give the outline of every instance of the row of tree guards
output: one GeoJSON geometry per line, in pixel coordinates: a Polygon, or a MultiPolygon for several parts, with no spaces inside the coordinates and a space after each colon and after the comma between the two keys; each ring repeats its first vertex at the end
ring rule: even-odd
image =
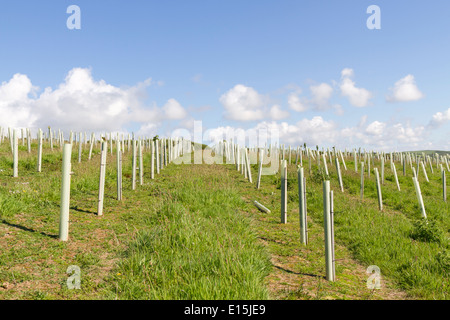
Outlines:
{"type": "MultiPolygon", "coordinates": [[[[111,133],[109,139],[110,152],[113,154],[113,140],[115,142],[116,150],[117,184],[117,200],[122,200],[122,154],[126,151],[132,150],[132,189],[136,190],[137,176],[136,171],[139,170],[139,185],[143,184],[144,163],[143,158],[143,153],[144,149],[151,149],[151,164],[150,169],[151,173],[150,178],[155,179],[155,170],[158,175],[162,169],[175,159],[187,153],[191,154],[192,148],[192,143],[182,138],[166,139],[151,139],[147,138],[143,139],[135,139],[134,135],[128,135],[128,140],[123,134],[121,138],[117,135],[115,141],[111,133]]],[[[62,168],[62,176],[60,206],[60,214],[59,237],[60,241],[67,241],[69,236],[69,219],[71,168],[72,148],[73,144],[78,143],[78,162],[81,162],[83,146],[89,143],[89,155],[88,159],[91,160],[92,156],[93,148],[97,142],[101,144],[99,171],[99,189],[98,198],[97,215],[103,216],[103,204],[105,189],[106,163],[108,148],[108,142],[107,135],[102,135],[100,140],[95,139],[95,133],[91,134],[89,141],[86,140],[87,136],[80,133],[77,135],[70,131],[68,142],[64,140],[63,134],[59,129],[56,141],[53,138],[54,135],[50,129],[46,139],[50,143],[50,147],[53,151],[55,141],[61,148],[63,153],[62,168]]],[[[18,177],[19,174],[18,169],[18,130],[9,128],[8,132],[13,158],[13,177],[18,177]]],[[[37,171],[42,172],[42,152],[44,136],[42,129],[38,129],[37,136],[37,171]]],[[[31,152],[31,134],[29,129],[22,129],[22,146],[27,139],[28,152],[31,152]]],[[[1,127],[0,130],[0,143],[3,143],[5,136],[1,127]]]]}
{"type": "MultiPolygon", "coordinates": [[[[326,274],[326,279],[329,281],[336,281],[335,268],[334,232],[333,214],[334,216],[333,201],[333,192],[330,188],[330,181],[326,179],[323,183],[323,201],[325,252],[326,274]]],[[[298,166],[297,174],[299,205],[300,237],[300,242],[304,245],[308,245],[308,230],[307,215],[306,192],[306,179],[303,166],[298,166]]],[[[287,160],[281,160],[281,223],[286,225],[287,221],[287,160]]],[[[271,211],[259,202],[255,200],[254,203],[257,208],[266,213],[271,213],[271,211]]],[[[257,187],[259,190],[261,174],[262,160],[261,158],[258,168],[258,182],[257,187]]],[[[250,170],[246,175],[251,176],[250,170]]],[[[249,167],[245,164],[244,170],[249,167]]]]}
{"type": "MultiPolygon", "coordinates": [[[[187,153],[191,153],[191,143],[179,138],[174,139],[136,140],[133,134],[133,139],[128,140],[132,146],[132,190],[136,189],[137,178],[136,170],[139,170],[139,185],[143,184],[144,161],[143,156],[143,145],[147,144],[151,151],[151,164],[150,168],[151,172],[150,178],[155,179],[155,161],[157,174],[169,163],[175,159],[187,153]],[[139,166],[136,162],[139,161],[139,166]]],[[[69,222],[70,184],[72,143],[65,143],[63,149],[63,163],[62,174],[61,197],[59,240],[67,242],[69,231],[69,222]]],[[[103,203],[105,191],[106,163],[108,147],[107,138],[102,138],[100,155],[99,186],[97,216],[103,216],[103,203]]],[[[124,142],[117,138],[116,143],[117,191],[117,200],[122,200],[122,157],[124,142]]]]}
{"type": "MultiPolygon", "coordinates": [[[[370,177],[370,166],[374,164],[374,158],[379,158],[381,165],[381,176],[378,168],[373,168],[376,186],[379,210],[383,212],[382,187],[384,183],[386,158],[390,160],[390,166],[398,191],[401,191],[394,161],[399,160],[403,166],[403,174],[406,175],[406,166],[410,164],[413,174],[412,179],[423,219],[427,217],[418,179],[418,175],[419,163],[425,179],[429,182],[424,162],[408,153],[404,155],[395,153],[386,154],[375,153],[358,155],[355,149],[352,154],[355,165],[355,172],[358,172],[358,160],[364,160],[360,162],[361,179],[360,190],[360,198],[364,199],[364,178],[366,171],[364,166],[368,165],[367,173],[370,177]],[[413,167],[413,159],[416,159],[417,167],[413,167]]],[[[324,175],[329,178],[327,154],[331,164],[335,163],[340,192],[344,192],[339,157],[347,171],[344,155],[341,151],[333,151],[333,158],[330,151],[320,153],[307,148],[303,150],[297,148],[295,163],[298,167],[297,174],[299,205],[300,237],[300,242],[304,245],[308,244],[307,208],[306,199],[306,180],[302,160],[304,156],[308,157],[310,173],[312,161],[316,160],[320,169],[320,159],[322,159],[324,175]]],[[[334,234],[333,211],[333,192],[330,188],[330,179],[324,179],[323,187],[324,229],[326,272],[326,280],[335,281],[334,234]]],[[[289,156],[285,158],[285,149],[282,147],[278,149],[270,149],[268,153],[275,153],[275,158],[280,160],[281,191],[280,220],[282,224],[287,224],[287,165],[291,160],[292,149],[289,147],[289,156]]],[[[236,147],[235,154],[242,154],[242,164],[239,168],[239,162],[236,163],[237,169],[251,182],[251,172],[248,162],[249,149],[236,147]]],[[[433,161],[441,170],[443,194],[443,201],[446,201],[446,175],[443,163],[448,167],[448,156],[441,156],[437,154],[433,161]]],[[[265,149],[253,150],[253,154],[258,154],[258,173],[256,187],[258,190],[261,185],[261,175],[265,149]]],[[[229,154],[234,152],[225,143],[216,150],[228,158],[232,158],[229,154]]],[[[254,205],[260,210],[267,213],[272,212],[262,204],[255,200],[254,205]]],[[[432,171],[432,158],[424,156],[430,166],[432,171]]],[[[345,152],[347,157],[349,152],[345,152]]]]}
{"type": "MultiPolygon", "coordinates": [[[[62,131],[58,130],[57,138],[54,138],[56,134],[50,128],[47,135],[39,128],[37,132],[37,150],[36,171],[41,173],[42,167],[43,145],[45,141],[49,143],[52,151],[54,150],[54,144],[57,143],[62,151],[65,143],[74,144],[78,145],[78,162],[80,163],[82,159],[82,154],[84,146],[89,144],[89,154],[88,159],[91,161],[93,149],[96,145],[102,141],[107,141],[106,134],[101,135],[101,139],[96,139],[95,134],[91,134],[89,139],[87,133],[75,133],[71,131],[67,142],[65,139],[62,131]]],[[[30,129],[14,129],[8,128],[6,136],[4,128],[0,127],[0,144],[4,142],[5,138],[9,138],[11,151],[13,158],[13,177],[19,177],[18,166],[19,132],[21,132],[22,145],[25,145],[25,139],[27,142],[28,153],[31,153],[32,138],[30,129]]],[[[132,148],[136,148],[136,144],[132,144],[135,140],[130,133],[127,138],[123,133],[120,139],[118,133],[116,139],[111,133],[109,139],[110,153],[113,154],[113,141],[119,141],[122,145],[122,151],[128,151],[132,148]]],[[[145,148],[150,148],[150,138],[140,139],[139,146],[141,152],[145,148]]],[[[158,171],[167,164],[168,158],[172,156],[168,152],[164,154],[165,158],[160,160],[164,162],[157,169],[158,171]]],[[[167,145],[166,148],[170,149],[170,153],[174,151],[172,146],[167,145]]],[[[167,143],[167,139],[162,139],[163,143],[167,143]]]]}

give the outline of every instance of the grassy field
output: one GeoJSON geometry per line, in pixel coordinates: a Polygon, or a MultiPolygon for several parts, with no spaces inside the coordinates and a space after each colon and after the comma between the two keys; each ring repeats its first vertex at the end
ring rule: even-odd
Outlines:
{"type": "MultiPolygon", "coordinates": [[[[242,176],[233,165],[169,165],[150,180],[150,154],[145,152],[144,184],[131,191],[131,152],[124,154],[122,202],[116,200],[115,152],[107,155],[106,186],[103,216],[96,216],[99,178],[99,148],[94,148],[94,157],[88,161],[88,149],[83,151],[82,162],[78,163],[77,147],[73,149],[69,241],[61,242],[58,237],[61,172],[61,153],[57,147],[53,151],[45,144],[41,174],[36,171],[36,143],[32,144],[33,153],[28,154],[24,145],[19,147],[19,178],[12,178],[12,158],[7,139],[0,148],[0,299],[303,299],[448,299],[450,260],[448,242],[450,223],[448,202],[443,203],[439,172],[428,172],[430,182],[426,184],[422,173],[419,177],[428,217],[428,225],[422,221],[409,169],[405,177],[399,172],[401,191],[397,190],[392,174],[388,168],[382,185],[384,209],[381,213],[377,205],[374,175],[366,176],[365,199],[359,199],[359,173],[354,172],[351,159],[346,159],[348,170],[343,172],[344,193],[339,192],[335,169],[328,164],[335,198],[336,283],[324,280],[325,270],[323,230],[322,179],[314,162],[311,175],[306,161],[309,242],[307,246],[300,245],[296,165],[290,164],[288,168],[288,224],[280,224],[280,175],[264,176],[259,191],[242,176]],[[381,290],[369,290],[365,284],[369,275],[365,271],[370,264],[381,268],[382,286],[381,290]],[[67,269],[72,264],[81,268],[81,290],[72,290],[67,287],[67,269]],[[260,212],[252,204],[255,199],[271,209],[270,215],[260,212]]],[[[255,164],[251,170],[255,182],[257,169],[255,164]]]]}
{"type": "MultiPolygon", "coordinates": [[[[331,178],[331,184],[334,191],[335,223],[335,235],[337,243],[346,247],[355,259],[366,266],[377,265],[385,278],[392,280],[396,287],[404,291],[411,297],[418,299],[449,299],[450,250],[449,246],[450,214],[449,204],[442,200],[442,185],[439,171],[432,174],[428,172],[430,183],[426,182],[423,174],[418,174],[428,218],[427,222],[422,218],[411,176],[412,171],[408,169],[405,177],[398,171],[398,178],[402,191],[398,191],[391,169],[386,169],[385,181],[381,188],[383,199],[383,212],[378,209],[375,178],[373,172],[369,178],[366,171],[365,180],[364,199],[360,201],[360,174],[354,171],[353,161],[346,161],[348,170],[341,169],[343,173],[344,192],[340,191],[336,170],[328,164],[331,178]]],[[[309,215],[315,223],[323,224],[322,176],[314,174],[307,176],[307,199],[309,215]]],[[[289,187],[294,193],[297,188],[295,167],[291,166],[289,172],[289,187]]],[[[290,206],[298,206],[298,196],[289,195],[290,206]]],[[[275,211],[280,207],[274,202],[275,211]]],[[[375,165],[379,168],[380,164],[376,161],[375,165]]],[[[337,269],[341,262],[337,261],[337,269]]],[[[317,167],[312,169],[317,173],[317,167]]],[[[340,276],[337,270],[338,282],[340,276]]],[[[267,177],[269,183],[272,178],[267,177]]]]}

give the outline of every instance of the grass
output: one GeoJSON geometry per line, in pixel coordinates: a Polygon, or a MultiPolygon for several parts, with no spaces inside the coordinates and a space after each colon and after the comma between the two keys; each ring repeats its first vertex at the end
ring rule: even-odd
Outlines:
{"type": "Polygon", "coordinates": [[[273,270],[271,274],[267,279],[267,284],[271,289],[272,297],[276,299],[407,299],[406,294],[394,288],[393,284],[388,277],[383,278],[383,285],[382,290],[369,290],[366,285],[367,276],[366,271],[369,264],[358,262],[353,254],[342,242],[338,241],[336,245],[336,282],[329,282],[325,280],[325,265],[324,252],[322,195],[321,174],[314,174],[307,177],[308,227],[308,236],[309,240],[307,246],[300,244],[296,167],[292,164],[288,168],[288,224],[281,224],[280,211],[281,207],[279,175],[267,176],[262,176],[261,186],[259,190],[240,177],[243,192],[248,201],[246,211],[255,216],[254,222],[261,240],[268,249],[272,258],[273,270]],[[256,200],[272,210],[270,214],[259,212],[252,204],[252,200],[256,200]]]}
{"type": "Polygon", "coordinates": [[[421,217],[409,168],[405,177],[399,169],[398,175],[401,191],[397,189],[392,173],[386,168],[382,189],[384,210],[378,210],[374,173],[365,176],[364,200],[360,200],[360,173],[354,172],[353,157],[346,158],[347,170],[341,164],[344,192],[340,191],[334,164],[328,164],[329,175],[335,195],[336,282],[325,281],[322,193],[323,175],[313,160],[311,174],[307,158],[303,158],[307,183],[309,242],[306,246],[300,244],[296,166],[288,165],[288,224],[280,224],[280,175],[262,176],[260,190],[255,189],[257,166],[251,165],[254,184],[249,183],[233,165],[168,165],[151,181],[149,172],[150,154],[145,152],[144,184],[131,191],[131,151],[124,154],[123,181],[123,201],[116,201],[115,150],[107,157],[104,216],[97,216],[99,148],[95,146],[92,159],[88,160],[89,148],[83,148],[82,162],[78,164],[78,148],[74,148],[72,155],[72,169],[69,242],[59,242],[58,236],[61,165],[61,152],[57,146],[52,150],[44,143],[42,173],[36,173],[36,144],[32,143],[33,153],[28,154],[26,148],[19,149],[19,178],[12,178],[12,164],[9,144],[6,140],[0,147],[0,299],[249,299],[448,299],[450,252],[448,241],[450,222],[448,203],[442,201],[440,174],[428,172],[429,182],[419,172],[419,180],[428,217],[427,224],[421,217]],[[382,276],[382,290],[369,290],[366,285],[368,265],[379,265],[382,276]],[[67,269],[71,264],[81,267],[81,290],[67,289],[67,269]],[[252,203],[255,199],[270,209],[270,214],[260,213],[252,203]]]}
{"type": "MultiPolygon", "coordinates": [[[[347,161],[347,170],[343,175],[344,192],[340,193],[335,168],[331,174],[331,183],[335,190],[335,236],[338,244],[346,246],[357,260],[367,264],[379,266],[383,275],[392,279],[398,287],[406,291],[410,296],[420,299],[449,299],[449,276],[446,264],[449,246],[450,214],[449,205],[442,200],[440,175],[436,169],[434,174],[428,173],[430,180],[429,184],[424,181],[423,174],[419,176],[428,217],[427,221],[422,220],[409,169],[408,176],[398,175],[402,191],[398,191],[390,169],[386,170],[386,178],[382,187],[384,210],[380,212],[377,205],[377,200],[373,171],[369,179],[366,172],[364,200],[359,200],[360,173],[353,172],[353,161],[347,161]]],[[[323,223],[321,188],[320,179],[315,179],[313,174],[307,178],[308,198],[308,209],[312,218],[319,223],[323,223]]],[[[295,180],[295,168],[290,169],[290,179],[295,180]]],[[[380,164],[376,162],[378,169],[380,164]]]]}
{"type": "MultiPolygon", "coordinates": [[[[125,153],[123,170],[124,182],[123,202],[115,199],[115,164],[115,157],[108,152],[104,216],[96,216],[98,181],[98,148],[94,149],[95,156],[88,162],[88,151],[83,151],[83,161],[78,163],[78,151],[73,151],[72,167],[69,242],[58,242],[60,171],[61,157],[58,149],[51,151],[45,145],[42,173],[37,173],[34,164],[37,156],[27,154],[26,150],[20,151],[19,178],[11,179],[12,164],[9,160],[7,144],[1,144],[0,151],[1,158],[0,213],[0,299],[269,299],[269,293],[263,279],[271,272],[269,256],[250,227],[251,219],[242,213],[243,202],[232,178],[225,174],[218,177],[214,166],[191,166],[187,171],[185,166],[169,165],[152,181],[148,169],[144,175],[144,185],[137,185],[137,190],[131,190],[131,164],[130,153],[125,153]],[[81,267],[82,290],[71,290],[66,287],[67,269],[71,264],[81,267]]],[[[145,162],[150,163],[149,154],[145,154],[145,162]]]]}
{"type": "Polygon", "coordinates": [[[165,198],[163,205],[147,218],[146,229],[136,233],[132,242],[124,254],[124,259],[119,263],[117,280],[118,296],[124,299],[268,299],[268,292],[263,283],[264,277],[269,273],[270,267],[269,259],[263,247],[256,242],[256,234],[251,231],[249,219],[237,211],[244,204],[230,178],[219,180],[214,166],[203,167],[193,167],[187,174],[184,167],[178,166],[169,169],[175,177],[165,183],[169,191],[161,195],[165,198]]]}

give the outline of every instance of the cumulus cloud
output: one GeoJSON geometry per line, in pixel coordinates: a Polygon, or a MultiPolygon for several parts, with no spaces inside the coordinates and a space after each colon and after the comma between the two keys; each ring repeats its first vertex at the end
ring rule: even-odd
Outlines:
{"type": "Polygon", "coordinates": [[[186,111],[177,100],[173,99],[169,99],[165,105],[162,108],[163,111],[166,119],[174,120],[178,120],[183,119],[187,116],[187,112],[186,111]]]}
{"type": "MultiPolygon", "coordinates": [[[[280,120],[286,118],[290,115],[288,111],[282,109],[278,103],[269,108],[268,103],[270,98],[259,93],[253,88],[238,84],[221,96],[220,101],[224,107],[225,111],[225,118],[232,120],[243,121],[254,121],[266,119],[275,120],[280,120]]],[[[311,98],[300,97],[301,90],[299,87],[291,84],[278,91],[284,94],[284,90],[292,90],[287,97],[287,104],[289,109],[298,112],[304,112],[309,110],[322,111],[333,109],[340,116],[343,112],[341,105],[332,105],[329,101],[335,91],[332,86],[326,83],[322,83],[310,86],[311,98]]]]}
{"type": "Polygon", "coordinates": [[[136,134],[138,136],[146,136],[153,137],[157,135],[157,132],[159,124],[155,123],[146,123],[148,124],[143,124],[139,129],[136,134]]]}
{"type": "Polygon", "coordinates": [[[302,101],[296,92],[292,92],[294,93],[289,94],[288,99],[288,104],[289,108],[295,111],[299,112],[303,112],[309,109],[308,108],[306,101],[302,101]]]}
{"type": "Polygon", "coordinates": [[[312,145],[326,143],[336,143],[336,131],[337,125],[332,121],[325,121],[321,116],[317,116],[310,119],[303,119],[294,124],[290,124],[286,122],[279,123],[274,121],[270,122],[265,121],[258,124],[254,129],[265,129],[269,132],[276,131],[279,136],[280,141],[284,141],[282,143],[295,145],[296,144],[300,145],[306,142],[308,145],[312,145]]]}
{"type": "Polygon", "coordinates": [[[366,127],[365,132],[369,134],[369,135],[378,136],[382,135],[383,132],[386,126],[386,124],[382,122],[376,121],[375,121],[371,123],[366,127]]]}
{"type": "Polygon", "coordinates": [[[363,145],[367,147],[387,151],[402,150],[410,150],[423,146],[428,134],[423,126],[412,127],[409,123],[391,123],[378,121],[374,121],[367,125],[366,124],[367,117],[365,115],[359,123],[358,126],[344,128],[337,133],[348,146],[354,146],[354,147],[363,145]]]}
{"type": "Polygon", "coordinates": [[[346,68],[341,71],[341,76],[340,89],[343,96],[347,97],[351,105],[358,107],[364,107],[368,105],[369,101],[373,96],[371,92],[366,89],[356,87],[355,83],[352,79],[354,75],[353,69],[346,68]]]}
{"type": "Polygon", "coordinates": [[[0,126],[23,127],[28,127],[36,120],[36,116],[30,112],[30,105],[33,98],[29,95],[34,95],[38,89],[37,87],[33,86],[29,78],[26,75],[16,74],[7,82],[2,82],[0,89],[0,126]]]}
{"type": "Polygon", "coordinates": [[[392,102],[396,102],[415,101],[423,98],[424,96],[422,92],[418,88],[415,81],[414,76],[410,74],[396,82],[393,88],[390,88],[391,93],[386,98],[387,101],[392,102]]]}
{"type": "Polygon", "coordinates": [[[312,85],[309,87],[310,93],[310,97],[308,98],[299,96],[299,91],[292,92],[288,96],[288,104],[289,108],[295,111],[299,112],[303,112],[308,110],[321,111],[325,111],[330,109],[334,109],[336,114],[342,115],[343,111],[341,106],[336,104],[331,104],[330,100],[334,92],[334,90],[332,86],[326,83],[321,83],[317,85],[312,85]]]}
{"type": "Polygon", "coordinates": [[[270,110],[270,118],[274,120],[280,120],[289,117],[289,112],[281,109],[282,108],[278,105],[273,105],[270,110]]]}
{"type": "Polygon", "coordinates": [[[219,100],[225,108],[225,116],[227,119],[239,121],[251,121],[263,119],[265,114],[264,109],[264,97],[253,88],[240,84],[238,84],[221,96],[219,100]]]}
{"type": "Polygon", "coordinates": [[[310,89],[312,96],[312,102],[316,107],[319,110],[324,110],[329,108],[329,102],[328,102],[331,97],[333,93],[333,89],[329,84],[325,83],[321,83],[321,84],[315,86],[311,86],[310,89]]]}
{"type": "Polygon", "coordinates": [[[229,126],[224,126],[226,127],[221,126],[221,127],[212,128],[207,130],[203,133],[203,138],[205,142],[217,143],[224,140],[233,140],[237,143],[241,145],[245,145],[246,130],[229,126]]]}
{"type": "MultiPolygon", "coordinates": [[[[208,135],[218,142],[224,139],[240,138],[240,144],[252,142],[247,138],[253,134],[260,132],[267,132],[266,137],[277,137],[278,141],[272,141],[268,138],[267,141],[274,143],[298,146],[304,143],[313,148],[317,145],[320,147],[330,147],[335,146],[341,149],[359,147],[363,147],[369,150],[394,151],[411,150],[430,145],[427,141],[429,133],[424,126],[419,126],[413,127],[408,123],[373,121],[367,124],[367,116],[363,116],[358,123],[354,126],[341,127],[333,121],[324,119],[318,115],[310,119],[306,118],[292,124],[286,122],[268,121],[264,121],[257,123],[254,127],[244,130],[239,128],[229,127],[221,127],[208,130],[208,135]],[[242,139],[245,136],[247,140],[242,139]]],[[[261,142],[259,138],[252,141],[258,141],[259,145],[264,145],[264,141],[261,142]]]]}
{"type": "Polygon", "coordinates": [[[428,127],[433,128],[437,128],[450,121],[450,108],[443,112],[438,112],[433,115],[428,125],[428,127]]]}
{"type": "Polygon", "coordinates": [[[170,99],[161,109],[154,104],[150,106],[145,105],[144,101],[147,95],[146,90],[152,83],[151,78],[128,88],[122,88],[111,85],[102,80],[96,81],[92,76],[90,69],[80,68],[71,69],[65,79],[56,89],[46,88],[40,95],[36,95],[37,89],[25,75],[16,74],[9,82],[2,83],[0,90],[0,111],[2,115],[0,119],[0,126],[42,128],[50,126],[64,130],[85,131],[112,131],[121,130],[130,123],[135,122],[143,126],[142,130],[146,131],[159,121],[181,119],[187,115],[186,110],[174,99],[170,99]]]}
{"type": "Polygon", "coordinates": [[[348,77],[350,78],[354,76],[354,70],[350,68],[344,68],[341,72],[341,77],[348,77]]]}

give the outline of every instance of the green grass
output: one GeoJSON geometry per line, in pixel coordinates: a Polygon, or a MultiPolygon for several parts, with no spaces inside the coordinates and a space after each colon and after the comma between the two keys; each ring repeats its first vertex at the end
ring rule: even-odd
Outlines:
{"type": "MultiPolygon", "coordinates": [[[[438,170],[433,174],[427,172],[431,182],[425,183],[423,173],[419,175],[428,221],[423,221],[413,185],[410,169],[406,178],[399,173],[401,192],[397,189],[390,169],[385,168],[386,175],[382,190],[384,208],[381,213],[378,209],[374,174],[369,178],[366,171],[365,180],[364,200],[359,200],[360,184],[360,173],[355,173],[353,161],[346,161],[348,170],[341,169],[343,173],[344,194],[340,192],[335,167],[330,171],[332,188],[335,195],[335,235],[337,242],[349,248],[357,260],[369,265],[376,265],[380,267],[382,274],[394,280],[398,287],[406,291],[415,298],[432,299],[449,299],[449,276],[447,264],[447,258],[449,246],[450,216],[449,204],[442,200],[442,186],[438,170]]],[[[307,180],[308,200],[308,209],[315,222],[323,223],[321,182],[310,175],[307,180]]],[[[295,168],[291,168],[289,178],[295,180],[295,168]]],[[[378,160],[375,165],[380,169],[378,160]]]]}
{"type": "Polygon", "coordinates": [[[52,151],[45,144],[42,172],[36,173],[36,155],[20,150],[19,178],[13,179],[8,145],[3,143],[0,147],[0,215],[0,299],[237,299],[268,299],[269,293],[264,281],[271,268],[269,257],[250,225],[251,220],[241,212],[244,204],[232,178],[226,175],[216,176],[217,170],[210,166],[168,166],[152,181],[149,172],[150,154],[145,154],[144,184],[140,186],[138,181],[136,190],[131,190],[131,153],[125,153],[123,169],[124,190],[123,201],[116,201],[115,153],[111,156],[108,151],[104,216],[96,217],[98,189],[98,148],[94,149],[93,160],[87,161],[88,151],[84,150],[82,163],[78,163],[78,149],[74,148],[72,155],[72,169],[69,240],[66,244],[57,239],[58,232],[61,166],[61,155],[58,148],[52,151]],[[65,283],[68,276],[65,272],[69,265],[78,265],[82,272],[82,290],[69,290],[65,283]]]}
{"type": "Polygon", "coordinates": [[[201,168],[203,174],[199,175],[199,168],[192,168],[188,174],[183,167],[177,166],[166,170],[173,170],[172,174],[184,179],[182,183],[177,179],[166,181],[167,192],[161,196],[165,197],[164,204],[148,217],[146,223],[147,229],[136,233],[117,270],[117,290],[119,298],[128,299],[268,299],[268,292],[263,283],[264,277],[269,273],[270,265],[268,257],[262,246],[257,243],[255,233],[251,231],[249,219],[243,216],[238,210],[244,205],[239,194],[232,184],[232,179],[219,180],[213,168],[205,167],[201,168]]]}
{"type": "Polygon", "coordinates": [[[428,171],[429,183],[420,172],[419,179],[428,219],[426,223],[421,217],[409,166],[406,177],[398,170],[401,191],[397,190],[392,174],[387,164],[382,189],[384,210],[378,210],[374,173],[365,176],[364,200],[360,200],[360,173],[354,172],[353,158],[346,159],[347,171],[341,163],[344,192],[340,192],[334,163],[328,165],[329,175],[335,196],[336,283],[325,281],[322,184],[324,176],[313,160],[311,174],[307,158],[303,157],[307,186],[309,242],[306,247],[299,243],[298,199],[296,166],[290,164],[288,168],[288,224],[280,224],[280,175],[262,176],[260,190],[255,189],[257,166],[251,165],[254,184],[249,183],[233,165],[167,165],[154,180],[150,180],[150,153],[145,153],[144,184],[131,191],[131,152],[125,153],[123,168],[123,201],[116,201],[115,151],[107,157],[104,215],[97,217],[99,149],[94,147],[93,158],[88,160],[89,148],[83,149],[82,162],[78,164],[78,148],[74,148],[72,155],[72,169],[69,242],[59,242],[58,235],[61,168],[61,151],[56,145],[53,151],[45,144],[41,174],[36,172],[36,143],[32,144],[33,151],[30,155],[23,146],[19,151],[19,178],[12,178],[12,164],[9,144],[6,140],[0,147],[0,299],[306,299],[384,299],[391,291],[403,298],[402,289],[413,299],[449,299],[450,250],[449,246],[450,216],[449,204],[442,201],[442,187],[438,170],[428,171]],[[365,270],[371,264],[381,268],[383,291],[367,290],[365,270]],[[81,267],[82,290],[71,290],[66,287],[67,269],[71,264],[81,267]],[[252,205],[256,199],[271,210],[270,214],[261,213],[252,205]]]}

